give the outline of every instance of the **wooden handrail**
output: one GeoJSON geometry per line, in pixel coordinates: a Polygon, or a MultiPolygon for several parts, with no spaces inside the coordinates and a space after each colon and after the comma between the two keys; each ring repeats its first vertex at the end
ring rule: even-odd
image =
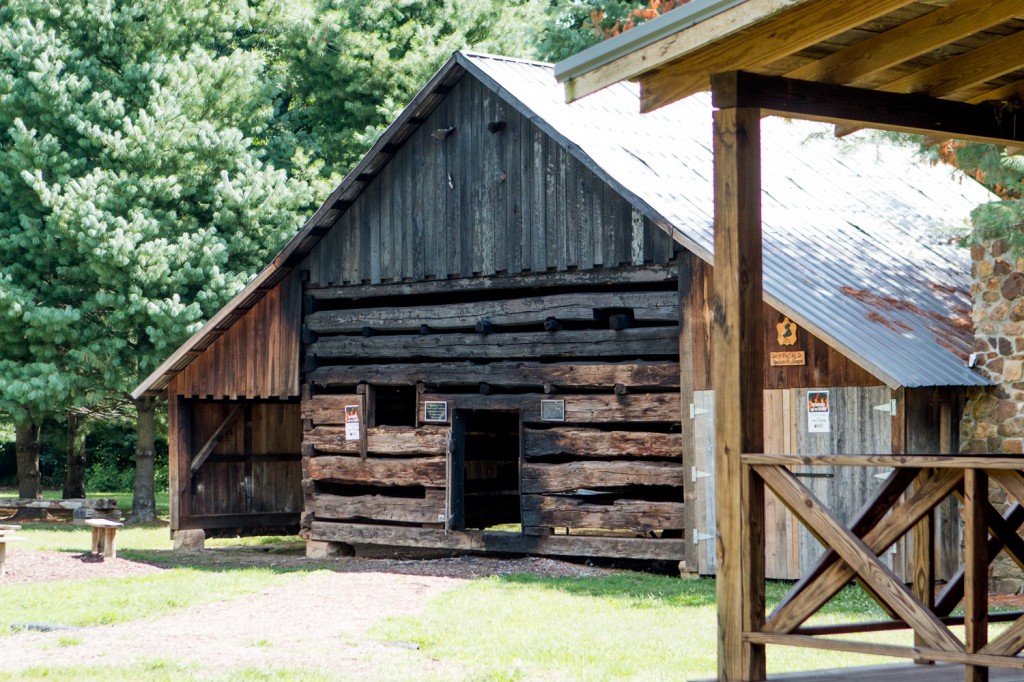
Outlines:
{"type": "Polygon", "coordinates": [[[1024,457],[999,457],[944,455],[872,455],[868,454],[852,455],[819,455],[744,453],[740,455],[742,463],[750,465],[788,466],[851,466],[905,468],[946,468],[1000,470],[1024,470],[1024,457]]]}

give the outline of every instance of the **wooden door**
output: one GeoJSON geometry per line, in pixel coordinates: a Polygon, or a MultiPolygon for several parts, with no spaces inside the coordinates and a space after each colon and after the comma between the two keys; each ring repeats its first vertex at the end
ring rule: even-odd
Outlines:
{"type": "MultiPolygon", "coordinates": [[[[892,454],[892,437],[891,392],[889,387],[829,388],[830,403],[830,431],[822,433],[811,433],[808,428],[807,389],[795,389],[796,449],[797,454],[892,454]]],[[[891,470],[877,467],[797,467],[793,470],[802,481],[832,512],[842,522],[849,522],[866,502],[870,500],[891,470]]],[[[823,550],[820,544],[801,525],[797,533],[800,574],[807,571],[816,563],[823,550]]],[[[893,554],[887,551],[883,556],[884,563],[892,567],[893,554]]]]}

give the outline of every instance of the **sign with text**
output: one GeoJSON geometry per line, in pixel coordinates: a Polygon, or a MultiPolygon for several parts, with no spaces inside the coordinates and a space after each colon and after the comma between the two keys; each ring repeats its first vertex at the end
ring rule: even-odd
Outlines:
{"type": "Polygon", "coordinates": [[[422,420],[425,422],[448,422],[448,401],[424,401],[423,406],[423,416],[422,420]]]}
{"type": "Polygon", "coordinates": [[[345,441],[356,441],[360,439],[360,422],[359,409],[357,405],[346,405],[344,409],[345,417],[345,441]]]}
{"type": "Polygon", "coordinates": [[[542,421],[548,421],[565,422],[565,400],[541,400],[540,416],[542,421]]]}
{"type": "Polygon", "coordinates": [[[826,433],[830,431],[830,398],[828,390],[809,390],[807,396],[808,433],[826,433]]]}
{"type": "Polygon", "coordinates": [[[781,352],[770,352],[770,366],[802,366],[806,364],[805,355],[805,351],[785,351],[781,352]]]}

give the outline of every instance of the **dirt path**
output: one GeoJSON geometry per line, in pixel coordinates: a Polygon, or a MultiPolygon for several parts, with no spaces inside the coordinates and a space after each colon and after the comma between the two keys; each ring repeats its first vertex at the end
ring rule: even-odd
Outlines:
{"type": "MultiPolygon", "coordinates": [[[[402,642],[387,643],[368,640],[365,635],[372,626],[389,617],[418,612],[431,598],[476,576],[522,572],[561,575],[593,574],[602,570],[543,559],[504,560],[466,557],[421,561],[343,558],[329,566],[336,572],[318,571],[237,600],[218,602],[184,609],[169,616],[114,625],[53,632],[23,632],[0,638],[0,658],[5,672],[13,673],[37,666],[86,666],[93,669],[168,662],[194,669],[198,675],[224,675],[243,669],[307,671],[328,679],[365,680],[461,679],[472,674],[454,664],[434,661],[402,642]]],[[[84,564],[78,556],[44,552],[23,552],[11,557],[9,574],[0,584],[33,580],[57,580],[96,575],[98,568],[107,577],[145,573],[163,569],[122,559],[101,566],[84,564]]],[[[252,551],[233,553],[216,550],[197,554],[193,560],[202,563],[246,565],[266,564],[299,566],[308,560],[294,556],[279,557],[252,551]]]]}

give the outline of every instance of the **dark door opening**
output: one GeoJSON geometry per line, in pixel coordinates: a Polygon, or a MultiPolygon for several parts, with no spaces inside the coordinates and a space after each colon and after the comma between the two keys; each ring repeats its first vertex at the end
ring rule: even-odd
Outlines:
{"type": "Polygon", "coordinates": [[[520,457],[520,416],[518,411],[457,410],[454,415],[453,432],[455,439],[450,474],[451,527],[457,529],[479,529],[521,524],[520,485],[519,461],[520,457]]]}

